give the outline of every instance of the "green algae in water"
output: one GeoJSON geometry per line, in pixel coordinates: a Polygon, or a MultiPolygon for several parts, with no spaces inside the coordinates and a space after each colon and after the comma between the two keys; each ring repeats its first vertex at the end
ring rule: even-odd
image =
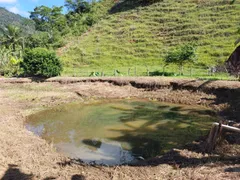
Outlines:
{"type": "Polygon", "coordinates": [[[153,157],[161,154],[169,150],[193,141],[202,135],[206,135],[210,128],[213,121],[218,119],[211,110],[200,107],[176,105],[143,100],[105,100],[97,102],[81,104],[70,104],[58,107],[35,114],[28,117],[27,128],[48,141],[54,143],[58,150],[73,158],[77,158],[82,160],[87,163],[92,162],[99,164],[105,164],[112,165],[130,163],[140,156],[146,158],[153,157]]]}

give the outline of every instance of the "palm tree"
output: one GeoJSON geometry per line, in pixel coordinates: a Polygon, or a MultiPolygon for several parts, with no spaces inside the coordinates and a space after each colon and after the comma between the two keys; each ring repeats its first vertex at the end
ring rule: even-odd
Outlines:
{"type": "Polygon", "coordinates": [[[24,46],[24,39],[21,35],[22,32],[21,31],[19,27],[13,25],[9,25],[4,28],[0,28],[0,32],[1,31],[3,36],[3,40],[2,40],[1,44],[4,44],[8,46],[8,47],[12,46],[13,48],[14,53],[16,50],[16,46],[20,44],[20,42],[23,50],[24,46]]]}

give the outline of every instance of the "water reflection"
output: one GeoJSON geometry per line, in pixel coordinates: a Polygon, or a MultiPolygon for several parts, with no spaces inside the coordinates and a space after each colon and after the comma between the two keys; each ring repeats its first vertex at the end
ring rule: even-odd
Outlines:
{"type": "Polygon", "coordinates": [[[120,143],[114,142],[105,142],[104,140],[100,141],[90,140],[88,139],[83,141],[84,144],[89,145],[87,146],[81,146],[79,147],[72,143],[60,143],[56,144],[56,146],[59,150],[72,158],[76,158],[77,157],[81,159],[83,161],[87,163],[101,164],[106,165],[110,165],[123,164],[127,162],[130,162],[134,160],[134,156],[132,156],[131,152],[128,151],[123,149],[120,143]],[[88,146],[92,146],[96,148],[95,149],[89,148],[88,146]]]}
{"type": "Polygon", "coordinates": [[[208,109],[196,107],[167,104],[142,100],[113,100],[109,101],[104,101],[85,104],[71,104],[58,107],[30,116],[26,127],[40,136],[49,141],[54,143],[58,150],[73,158],[78,158],[88,163],[93,162],[100,164],[106,164],[111,165],[128,163],[140,156],[146,158],[153,157],[171,149],[192,141],[202,135],[205,135],[209,129],[211,124],[216,118],[213,112],[208,109]]]}

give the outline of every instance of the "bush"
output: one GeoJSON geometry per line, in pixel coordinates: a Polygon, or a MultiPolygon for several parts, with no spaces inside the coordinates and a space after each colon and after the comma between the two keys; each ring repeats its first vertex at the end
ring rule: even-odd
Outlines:
{"type": "Polygon", "coordinates": [[[150,72],[149,75],[152,76],[176,76],[175,73],[169,72],[164,72],[156,71],[152,71],[154,72],[150,72]]]}
{"type": "Polygon", "coordinates": [[[25,51],[23,58],[23,62],[20,65],[22,69],[23,67],[24,74],[28,76],[32,76],[51,77],[56,76],[60,75],[60,74],[62,70],[62,65],[60,61],[56,55],[55,52],[50,51],[44,48],[37,48],[33,49],[29,49],[25,51]]]}

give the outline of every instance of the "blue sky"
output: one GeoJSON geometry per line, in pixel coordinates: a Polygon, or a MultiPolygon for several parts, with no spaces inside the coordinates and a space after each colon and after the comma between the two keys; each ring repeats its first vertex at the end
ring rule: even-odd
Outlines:
{"type": "Polygon", "coordinates": [[[29,17],[29,11],[33,11],[33,9],[37,6],[43,5],[51,7],[54,5],[57,6],[63,6],[64,4],[64,0],[0,0],[0,7],[4,7],[10,11],[16,14],[19,14],[25,17],[29,17]]]}

